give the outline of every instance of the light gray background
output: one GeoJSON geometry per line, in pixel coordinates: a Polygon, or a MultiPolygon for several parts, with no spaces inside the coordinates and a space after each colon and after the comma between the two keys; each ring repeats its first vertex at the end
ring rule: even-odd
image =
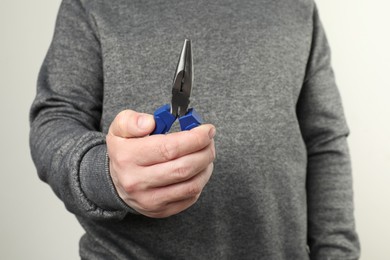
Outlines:
{"type": "MultiPolygon", "coordinates": [[[[46,0],[24,1],[0,0],[0,111],[1,115],[0,146],[0,259],[78,259],[78,240],[83,232],[72,214],[67,212],[62,204],[47,185],[39,181],[30,158],[28,143],[28,110],[34,96],[37,74],[51,39],[55,20],[60,0],[46,0]]],[[[390,35],[389,2],[385,0],[317,0],[322,18],[333,50],[333,64],[352,133],[349,140],[353,159],[355,198],[357,224],[362,244],[362,260],[387,260],[390,255],[390,131],[390,35]]]]}

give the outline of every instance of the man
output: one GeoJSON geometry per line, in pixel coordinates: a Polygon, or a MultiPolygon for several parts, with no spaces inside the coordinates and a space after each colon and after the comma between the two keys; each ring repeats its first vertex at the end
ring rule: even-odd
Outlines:
{"type": "Polygon", "coordinates": [[[315,4],[311,1],[164,1],[142,2],[121,0],[109,1],[64,0],[59,13],[54,38],[40,73],[37,92],[31,111],[31,150],[40,177],[49,184],[86,231],[80,242],[81,259],[358,259],[359,245],[354,226],[351,174],[346,138],[348,131],[331,67],[328,46],[315,4]],[[175,65],[177,52],[186,37],[192,39],[194,53],[195,87],[191,103],[208,123],[188,131],[148,136],[156,126],[150,112],[168,101],[171,75],[175,65]],[[219,158],[214,162],[216,150],[219,158]]]}

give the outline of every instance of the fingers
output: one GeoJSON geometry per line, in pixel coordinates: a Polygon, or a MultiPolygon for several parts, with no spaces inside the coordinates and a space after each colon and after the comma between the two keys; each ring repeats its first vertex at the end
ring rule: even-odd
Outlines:
{"type": "Polygon", "coordinates": [[[150,136],[144,139],[134,140],[139,143],[138,155],[134,159],[135,163],[140,166],[146,166],[164,162],[167,162],[183,156],[189,154],[196,152],[205,148],[211,143],[215,134],[215,126],[208,124],[204,124],[189,131],[185,131],[163,135],[158,135],[150,136]]]}
{"type": "Polygon", "coordinates": [[[142,168],[139,175],[145,182],[139,184],[145,189],[149,188],[153,188],[166,186],[185,181],[190,179],[203,170],[210,164],[214,161],[215,155],[214,140],[207,147],[202,150],[195,153],[190,154],[171,161],[142,168]]]}
{"type": "Polygon", "coordinates": [[[109,130],[109,135],[113,135],[118,137],[127,138],[143,137],[149,134],[154,130],[155,126],[155,122],[153,116],[148,114],[140,113],[130,110],[124,110],[119,113],[111,124],[109,130]]]}
{"type": "Polygon", "coordinates": [[[195,203],[200,196],[200,195],[211,176],[213,168],[213,164],[211,162],[205,170],[186,181],[167,186],[154,189],[152,192],[148,193],[149,196],[143,196],[142,199],[134,203],[137,211],[147,216],[159,218],[166,217],[180,212],[186,209],[195,203]]]}
{"type": "Polygon", "coordinates": [[[119,183],[123,186],[124,191],[129,194],[137,192],[171,185],[177,183],[187,181],[206,169],[215,159],[215,152],[214,141],[211,144],[202,150],[179,158],[171,161],[144,167],[142,166],[136,166],[126,163],[117,163],[114,158],[114,163],[110,163],[111,172],[123,172],[117,178],[119,183]]]}
{"type": "Polygon", "coordinates": [[[169,186],[163,187],[156,189],[152,197],[152,199],[158,203],[165,204],[179,201],[195,197],[199,197],[203,189],[209,180],[213,169],[213,163],[210,163],[206,169],[192,178],[184,182],[180,182],[169,186]]]}

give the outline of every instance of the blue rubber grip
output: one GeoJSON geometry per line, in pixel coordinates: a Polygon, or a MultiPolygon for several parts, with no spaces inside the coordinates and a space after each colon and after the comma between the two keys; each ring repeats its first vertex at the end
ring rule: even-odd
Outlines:
{"type": "Polygon", "coordinates": [[[154,117],[156,125],[156,127],[152,133],[151,134],[151,135],[158,134],[164,134],[169,131],[171,127],[176,119],[170,112],[170,105],[167,104],[157,109],[154,113],[154,117]]]}
{"type": "Polygon", "coordinates": [[[183,116],[179,118],[179,120],[180,126],[182,131],[189,130],[202,124],[203,120],[199,114],[192,108],[190,108],[187,113],[183,116]]]}

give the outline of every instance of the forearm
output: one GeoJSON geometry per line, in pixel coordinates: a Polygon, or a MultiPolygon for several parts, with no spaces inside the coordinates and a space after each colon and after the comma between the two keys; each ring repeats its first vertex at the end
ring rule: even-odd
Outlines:
{"type": "Polygon", "coordinates": [[[317,151],[309,156],[307,184],[308,220],[309,239],[308,243],[311,251],[311,259],[358,259],[359,255],[357,250],[358,246],[358,239],[355,232],[352,181],[351,169],[346,139],[343,135],[323,143],[317,147],[317,151]]]}
{"type": "Polygon", "coordinates": [[[105,134],[100,131],[103,85],[101,51],[95,28],[78,0],[69,0],[63,2],[58,16],[55,33],[51,45],[40,72],[37,87],[37,94],[31,108],[30,115],[31,130],[30,135],[30,143],[32,156],[40,178],[48,183],[65,204],[68,209],[76,214],[83,215],[94,218],[101,218],[122,217],[126,213],[126,209],[114,191],[108,174],[105,140],[105,134]]]}
{"type": "Polygon", "coordinates": [[[354,224],[353,203],[352,178],[349,153],[346,139],[349,133],[342,107],[341,100],[335,81],[333,72],[330,63],[330,52],[324,31],[319,20],[316,8],[313,15],[313,38],[311,52],[309,57],[305,80],[302,88],[297,106],[297,113],[303,138],[305,142],[308,156],[307,177],[308,235],[308,242],[311,252],[311,259],[357,259],[359,255],[359,243],[354,224]]]}
{"type": "Polygon", "coordinates": [[[109,176],[107,170],[105,139],[105,135],[95,130],[88,129],[86,126],[86,120],[82,123],[73,118],[69,118],[63,113],[58,112],[59,108],[54,109],[47,109],[41,110],[41,114],[32,119],[30,137],[31,153],[39,175],[42,180],[48,183],[56,194],[64,203],[68,210],[76,214],[83,215],[87,215],[93,218],[102,218],[121,217],[125,213],[124,208],[121,204],[114,191],[110,187],[109,176]],[[95,202],[95,198],[99,195],[93,197],[90,195],[100,191],[102,197],[109,198],[112,203],[95,202]],[[86,190],[86,187],[91,187],[89,182],[93,179],[96,180],[94,184],[99,184],[101,189],[86,190]],[[88,182],[83,185],[81,181],[88,182]]]}

